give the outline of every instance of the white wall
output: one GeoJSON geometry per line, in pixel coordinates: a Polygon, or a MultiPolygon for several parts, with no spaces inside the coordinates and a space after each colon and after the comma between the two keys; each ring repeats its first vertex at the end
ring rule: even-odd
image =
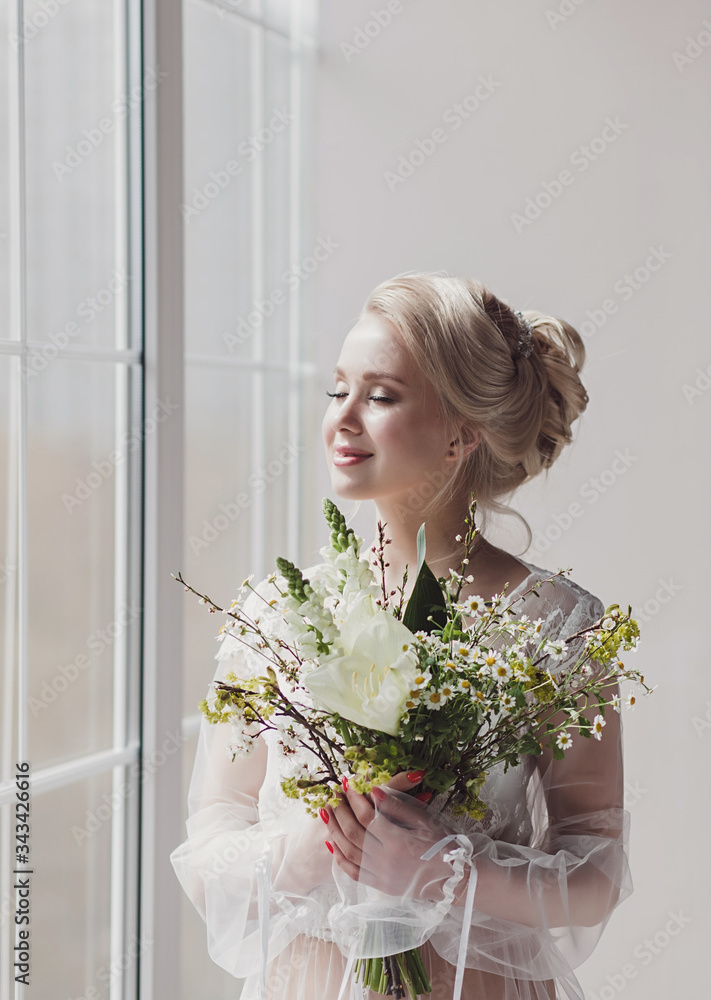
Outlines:
{"type": "MultiPolygon", "coordinates": [[[[592,400],[578,426],[577,439],[547,476],[518,492],[516,505],[533,527],[538,543],[524,558],[552,569],[571,566],[573,578],[608,602],[631,603],[642,619],[643,639],[637,661],[658,691],[626,718],[627,801],[632,817],[631,863],[636,893],[617,910],[595,954],[579,971],[589,998],[649,1000],[706,995],[710,866],[702,855],[711,817],[707,788],[711,714],[702,641],[708,586],[708,463],[705,454],[711,408],[711,361],[705,281],[709,272],[709,140],[707,112],[711,79],[711,6],[692,0],[653,5],[637,0],[562,0],[563,18],[554,3],[482,0],[403,0],[389,25],[378,30],[371,11],[385,10],[388,2],[321,3],[321,51],[317,79],[316,233],[340,245],[308,281],[315,356],[321,367],[314,404],[321,415],[340,343],[373,285],[407,269],[438,269],[479,278],[518,308],[534,307],[567,318],[586,334],[588,361],[583,375],[592,400]],[[408,179],[391,190],[385,175],[439,125],[447,137],[408,179]],[[565,168],[572,180],[535,221],[518,227],[512,218],[565,168]],[[494,79],[494,90],[456,131],[443,119],[448,109],[475,92],[481,77],[494,79]],[[583,170],[579,148],[600,135],[608,118],[621,123],[619,135],[583,170]],[[638,288],[617,284],[644,266],[652,248],[662,248],[663,265],[639,274],[638,288]],[[368,21],[375,37],[354,56],[342,49],[368,21]],[[698,36],[693,61],[678,68],[673,57],[698,36]],[[607,300],[611,311],[597,327],[591,318],[607,300]],[[682,918],[674,936],[664,930],[675,913],[682,918]]],[[[368,539],[373,509],[365,504],[354,523],[368,539]]],[[[498,538],[512,551],[521,553],[521,531],[498,538]]],[[[318,496],[333,495],[322,458],[318,496]]]]}

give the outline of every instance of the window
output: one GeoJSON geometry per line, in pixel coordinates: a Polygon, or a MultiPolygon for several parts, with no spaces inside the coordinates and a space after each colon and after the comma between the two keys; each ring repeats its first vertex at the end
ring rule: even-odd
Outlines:
{"type": "Polygon", "coordinates": [[[0,652],[2,659],[0,761],[0,1000],[16,997],[13,968],[16,842],[16,763],[31,763],[30,981],[36,997],[152,998],[235,993],[205,956],[204,935],[171,870],[167,855],[183,835],[186,783],[192,761],[197,704],[213,671],[214,621],[169,576],[178,572],[227,601],[246,573],[265,573],[278,553],[298,560],[315,552],[303,511],[313,507],[308,460],[303,449],[302,392],[311,370],[304,348],[301,264],[309,249],[304,207],[308,78],[313,14],[308,3],[146,0],[1,5],[0,29],[7,39],[7,72],[0,77],[0,477],[0,652]]]}

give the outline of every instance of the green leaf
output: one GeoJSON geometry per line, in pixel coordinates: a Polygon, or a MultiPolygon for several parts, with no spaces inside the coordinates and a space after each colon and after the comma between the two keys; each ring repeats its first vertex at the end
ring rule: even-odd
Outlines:
{"type": "Polygon", "coordinates": [[[541,755],[542,751],[542,747],[540,743],[532,734],[527,733],[520,741],[516,750],[517,754],[526,754],[536,756],[541,755]]]}
{"type": "Polygon", "coordinates": [[[402,620],[404,625],[413,632],[422,630],[429,633],[436,627],[444,627],[447,621],[446,599],[438,581],[425,561],[425,523],[420,526],[417,537],[417,572],[416,581],[402,620]],[[434,623],[427,621],[429,615],[435,619],[434,623]]]}

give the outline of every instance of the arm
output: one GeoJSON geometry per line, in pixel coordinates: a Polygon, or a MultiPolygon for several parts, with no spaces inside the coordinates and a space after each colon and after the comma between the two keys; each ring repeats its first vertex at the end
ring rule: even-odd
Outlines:
{"type": "MultiPolygon", "coordinates": [[[[188,797],[187,838],[171,854],[171,861],[181,885],[206,923],[209,955],[215,962],[240,979],[258,971],[260,962],[259,907],[260,882],[265,882],[264,861],[267,856],[271,867],[270,948],[276,954],[299,932],[295,914],[300,907],[302,923],[306,911],[318,919],[320,907],[308,894],[316,887],[331,880],[331,857],[324,846],[325,830],[321,820],[308,815],[302,803],[284,799],[276,775],[268,778],[268,746],[263,736],[256,737],[254,751],[231,761],[228,749],[233,735],[230,724],[211,724],[202,720],[188,797]]],[[[234,641],[227,647],[222,641],[216,678],[223,678],[228,670],[246,678],[264,670],[263,657],[234,641]]],[[[258,599],[251,595],[244,609],[249,613],[258,599]]]]}
{"type": "MultiPolygon", "coordinates": [[[[625,818],[623,807],[623,773],[620,716],[608,707],[601,741],[574,736],[573,744],[562,760],[555,760],[549,747],[536,759],[538,780],[544,797],[548,823],[546,834],[538,850],[505,844],[482,837],[475,837],[474,861],[477,869],[475,908],[489,915],[535,927],[594,926],[605,921],[619,900],[621,887],[628,879],[624,852],[625,818]]],[[[591,721],[597,710],[587,710],[583,713],[591,721]]],[[[464,901],[463,887],[457,892],[457,902],[464,901]]],[[[554,723],[564,720],[554,716],[554,723]]]]}

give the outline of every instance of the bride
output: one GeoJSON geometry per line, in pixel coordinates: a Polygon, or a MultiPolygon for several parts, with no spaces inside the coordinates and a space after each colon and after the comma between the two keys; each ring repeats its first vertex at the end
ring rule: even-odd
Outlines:
{"type": "MultiPolygon", "coordinates": [[[[170,856],[179,880],[206,923],[209,955],[243,983],[242,1000],[335,1000],[379,996],[354,982],[352,962],[335,926],[344,881],[371,885],[395,896],[419,896],[418,905],[431,908],[420,952],[432,986],[431,1000],[468,1000],[584,999],[573,970],[589,956],[613,910],[632,890],[626,859],[628,819],[624,807],[620,716],[609,711],[603,739],[576,739],[560,761],[546,748],[540,757],[524,757],[516,768],[492,768],[480,795],[488,807],[483,820],[455,820],[426,794],[404,796],[422,781],[422,772],[395,775],[387,790],[360,796],[344,782],[338,805],[315,818],[280,790],[284,757],[271,730],[256,739],[248,755],[231,759],[231,727],[202,723],[188,803],[187,839],[170,856]],[[398,845],[398,828],[417,824],[423,812],[436,816],[469,840],[472,856],[449,901],[417,887],[437,885],[443,857],[408,859],[398,845]],[[401,804],[397,820],[381,808],[377,837],[367,834],[382,797],[401,804]]],[[[378,520],[388,525],[382,581],[374,541],[368,551],[377,580],[393,593],[408,566],[405,601],[413,588],[417,530],[426,523],[427,563],[438,578],[461,566],[465,518],[472,493],[480,511],[500,511],[513,490],[549,466],[572,438],[571,425],[589,401],[579,376],[585,350],[577,332],[564,321],[534,312],[517,313],[478,282],[428,273],[408,273],[384,282],[373,291],[342,345],[322,429],[334,494],[346,500],[374,500],[378,520]]],[[[503,591],[518,613],[542,620],[544,633],[564,639],[596,621],[605,609],[601,601],[573,581],[511,555],[478,533],[460,599],[477,595],[488,601],[503,591]]],[[[216,655],[218,680],[231,670],[243,678],[261,673],[258,655],[227,635],[216,655]]],[[[244,605],[245,614],[267,618],[268,577],[244,605]]],[[[558,669],[577,659],[582,649],[574,639],[558,669]]],[[[318,580],[323,563],[304,569],[304,577],[318,580]]]]}

